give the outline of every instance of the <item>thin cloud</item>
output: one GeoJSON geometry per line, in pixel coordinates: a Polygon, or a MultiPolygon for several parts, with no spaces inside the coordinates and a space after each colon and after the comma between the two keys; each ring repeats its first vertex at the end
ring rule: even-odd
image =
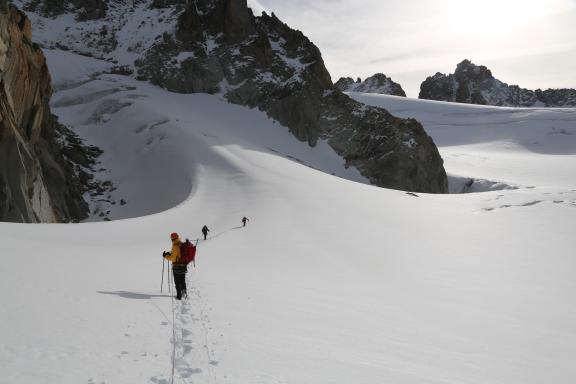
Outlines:
{"type": "Polygon", "coordinates": [[[266,8],[258,1],[256,0],[248,0],[248,5],[252,10],[255,15],[260,15],[264,12],[267,12],[266,8]]]}
{"type": "Polygon", "coordinates": [[[527,87],[534,83],[535,77],[540,79],[539,87],[558,86],[558,75],[564,76],[564,87],[576,87],[576,73],[561,63],[574,63],[576,59],[572,46],[576,19],[576,0],[551,0],[544,2],[533,0],[489,1],[492,6],[477,12],[477,4],[471,2],[468,14],[461,0],[405,0],[401,2],[378,0],[317,0],[311,3],[307,0],[253,0],[277,15],[290,26],[301,31],[319,47],[333,80],[343,76],[370,76],[378,72],[401,77],[402,85],[409,95],[415,97],[422,81],[428,76],[437,72],[448,73],[454,70],[457,63],[466,58],[489,66],[493,73],[506,73],[501,80],[527,87]],[[542,59],[548,55],[551,59],[544,70],[542,59]],[[522,71],[509,70],[513,64],[522,66],[522,71]],[[531,60],[527,53],[538,59],[531,60]]]}

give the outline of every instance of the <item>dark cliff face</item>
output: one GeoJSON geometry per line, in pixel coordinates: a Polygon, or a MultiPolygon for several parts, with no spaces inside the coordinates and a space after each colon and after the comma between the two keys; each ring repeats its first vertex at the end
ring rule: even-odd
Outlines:
{"type": "Polygon", "coordinates": [[[396,83],[392,79],[381,73],[378,73],[362,81],[359,77],[356,83],[351,77],[341,78],[334,85],[343,92],[354,92],[373,93],[391,95],[395,96],[406,97],[406,94],[400,84],[396,83]]]}
{"type": "MultiPolygon", "coordinates": [[[[78,171],[79,165],[69,159],[83,148],[75,136],[64,127],[60,125],[50,111],[48,104],[51,94],[50,78],[42,51],[31,42],[31,26],[29,20],[17,9],[0,3],[0,221],[29,222],[51,222],[81,220],[87,216],[88,206],[82,197],[89,179],[86,173],[78,171]]],[[[83,152],[81,163],[89,165],[98,151],[83,152]]]]}
{"type": "Polygon", "coordinates": [[[495,78],[487,67],[474,65],[468,59],[458,64],[454,74],[446,75],[439,73],[427,78],[421,85],[419,98],[433,100],[485,105],[521,107],[541,106],[552,107],[576,106],[576,90],[569,89],[549,90],[543,91],[539,89],[534,91],[514,85],[509,85],[495,78]]]}
{"type": "Polygon", "coordinates": [[[273,14],[255,17],[244,0],[199,0],[187,7],[180,17],[176,34],[164,35],[136,64],[138,77],[173,91],[188,93],[201,92],[222,95],[234,103],[258,108],[290,129],[297,138],[315,145],[319,139],[325,140],[351,165],[355,166],[377,186],[422,192],[447,193],[446,175],[437,148],[417,121],[397,119],[383,109],[368,107],[349,98],[334,87],[319,50],[299,31],[291,29],[273,14]]]}

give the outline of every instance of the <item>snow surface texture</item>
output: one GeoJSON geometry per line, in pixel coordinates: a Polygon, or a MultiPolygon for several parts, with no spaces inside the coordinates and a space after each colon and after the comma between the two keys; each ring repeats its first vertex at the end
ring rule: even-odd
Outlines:
{"type": "Polygon", "coordinates": [[[74,225],[27,225],[0,223],[0,383],[131,383],[325,383],[572,384],[576,373],[576,289],[573,223],[576,219],[574,110],[505,110],[373,96],[373,103],[385,103],[396,114],[418,115],[438,144],[451,174],[510,183],[520,189],[457,195],[417,195],[377,188],[330,175],[355,178],[327,148],[311,149],[257,111],[229,105],[212,96],[172,94],[123,76],[88,73],[103,70],[96,61],[62,52],[47,53],[53,77],[78,86],[61,88],[53,98],[54,111],[83,137],[105,149],[102,170],[118,187],[106,202],[99,202],[112,219],[157,213],[132,219],[74,225]],[[189,271],[189,301],[175,302],[166,291],[160,293],[162,251],[169,248],[169,233],[175,231],[194,240],[205,223],[212,229],[207,241],[200,241],[196,268],[189,271]],[[245,215],[251,219],[244,229],[239,220],[245,215]],[[110,203],[124,197],[126,205],[110,203]],[[62,75],[63,60],[70,65],[62,75]]]}
{"type": "Polygon", "coordinates": [[[576,108],[512,108],[480,106],[412,99],[407,99],[390,96],[359,93],[348,93],[356,100],[369,105],[384,107],[397,116],[405,118],[414,118],[421,122],[428,134],[432,136],[442,155],[447,172],[451,177],[450,181],[452,192],[467,191],[477,191],[523,187],[561,187],[569,189],[576,185],[576,108]],[[475,185],[471,188],[464,188],[471,179],[475,185]]]}
{"type": "Polygon", "coordinates": [[[65,63],[65,74],[55,74],[54,79],[57,90],[60,82],[77,85],[57,92],[52,99],[51,107],[62,123],[71,126],[84,138],[103,149],[98,179],[112,182],[116,189],[108,194],[92,198],[94,218],[120,219],[145,215],[164,211],[181,203],[197,188],[199,173],[212,168],[236,168],[235,163],[224,159],[205,148],[236,146],[286,157],[296,162],[334,175],[361,182],[368,182],[353,168],[344,169],[344,161],[323,141],[314,149],[298,141],[293,135],[260,112],[233,105],[211,96],[200,94],[184,95],[167,92],[151,85],[122,76],[105,74],[98,76],[86,75],[91,70],[104,71],[96,60],[60,51],[45,50],[49,67],[58,73],[61,61],[65,63]],[[69,77],[74,75],[91,81],[70,82],[69,77]]]}

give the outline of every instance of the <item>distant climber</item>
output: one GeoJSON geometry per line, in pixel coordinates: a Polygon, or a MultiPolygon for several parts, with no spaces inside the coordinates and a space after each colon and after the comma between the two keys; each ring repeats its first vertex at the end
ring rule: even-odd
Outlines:
{"type": "Polygon", "coordinates": [[[181,260],[181,247],[182,243],[177,233],[171,233],[170,238],[172,243],[172,247],[171,252],[164,252],[163,257],[172,263],[172,268],[174,280],[175,285],[177,294],[176,299],[180,301],[182,297],[187,297],[186,280],[187,266],[186,262],[181,260]]]}
{"type": "Polygon", "coordinates": [[[248,220],[249,222],[249,219],[248,218],[244,216],[241,221],[242,221],[243,225],[243,227],[245,227],[248,220]]]}
{"type": "Polygon", "coordinates": [[[204,240],[208,239],[207,238],[207,235],[210,231],[206,225],[204,225],[202,229],[202,232],[204,236],[204,240]]]}

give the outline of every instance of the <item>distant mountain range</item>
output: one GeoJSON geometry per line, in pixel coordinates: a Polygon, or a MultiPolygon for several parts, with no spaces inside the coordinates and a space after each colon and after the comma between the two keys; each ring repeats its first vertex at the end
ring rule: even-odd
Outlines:
{"type": "Polygon", "coordinates": [[[458,64],[454,74],[446,75],[438,72],[433,76],[429,77],[421,84],[420,99],[424,99],[472,104],[517,107],[576,107],[576,89],[550,89],[543,91],[539,89],[533,91],[514,85],[509,85],[495,78],[487,67],[474,65],[470,60],[465,60],[458,64]]]}
{"type": "MultiPolygon", "coordinates": [[[[576,89],[550,89],[544,90],[538,89],[534,91],[514,85],[509,85],[495,78],[487,67],[474,65],[470,60],[465,60],[458,64],[454,74],[447,75],[439,73],[429,77],[421,84],[420,99],[484,105],[515,107],[576,107],[576,89]]],[[[383,74],[379,73],[363,81],[359,78],[355,81],[350,77],[342,77],[334,85],[343,92],[355,92],[384,94],[398,96],[406,96],[400,84],[383,74]]]]}

